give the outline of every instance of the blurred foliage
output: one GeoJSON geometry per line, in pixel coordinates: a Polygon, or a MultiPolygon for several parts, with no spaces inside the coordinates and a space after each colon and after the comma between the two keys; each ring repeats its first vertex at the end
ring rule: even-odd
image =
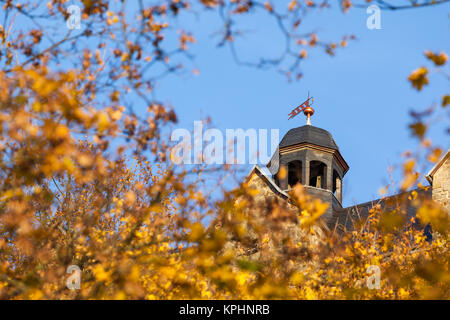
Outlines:
{"type": "MultiPolygon", "coordinates": [[[[438,231],[431,242],[426,242],[422,230],[403,226],[410,224],[400,211],[386,212],[375,206],[369,216],[352,230],[333,232],[322,226],[321,217],[328,206],[309,197],[299,185],[291,191],[292,204],[275,199],[257,200],[260,192],[246,183],[231,191],[224,191],[219,200],[211,196],[211,188],[191,181],[192,174],[201,180],[204,168],[192,170],[173,166],[169,160],[170,144],[162,132],[178,119],[173,108],[151,99],[155,84],[162,75],[181,72],[184,61],[190,61],[189,46],[196,42],[188,30],[176,31],[171,27],[177,16],[191,10],[216,10],[224,23],[219,45],[229,45],[235,55],[234,40],[240,33],[232,19],[261,9],[276,20],[286,37],[286,55],[276,60],[259,59],[255,67],[280,66],[283,73],[300,75],[299,62],[308,56],[306,48],[319,47],[332,55],[337,47],[345,47],[351,36],[342,38],[339,44],[319,41],[316,33],[296,34],[305,10],[330,6],[326,3],[290,1],[280,14],[278,3],[247,1],[201,1],[194,3],[178,0],[150,4],[138,0],[130,11],[125,1],[82,1],[82,30],[62,30],[68,17],[66,0],[53,0],[46,3],[3,1],[0,56],[0,218],[0,299],[280,299],[374,299],[449,298],[448,247],[448,214],[433,202],[415,199],[420,219],[438,231]],[[67,269],[72,264],[81,268],[81,289],[71,291],[66,287],[67,269]],[[381,289],[372,291],[365,286],[369,264],[381,268],[381,289]],[[135,114],[132,106],[138,103],[147,107],[147,113],[135,114]],[[164,41],[175,36],[178,43],[172,48],[164,41]],[[23,18],[31,28],[15,23],[23,18]]],[[[428,114],[413,114],[412,131],[420,140],[430,162],[436,162],[443,152],[426,139],[427,124],[422,120],[428,114]]],[[[406,190],[417,184],[416,159],[411,155],[405,162],[402,189],[406,190]]],[[[418,91],[428,84],[428,68],[422,67],[411,74],[409,80],[418,91]]],[[[448,56],[426,51],[426,57],[439,67],[444,66],[448,56]]],[[[350,1],[340,1],[345,11],[353,5],[350,1]]],[[[442,100],[442,107],[449,105],[447,94],[442,100]]],[[[223,168],[219,175],[224,175],[230,168],[223,168]]],[[[221,182],[218,178],[216,189],[220,190],[221,182]]]]}

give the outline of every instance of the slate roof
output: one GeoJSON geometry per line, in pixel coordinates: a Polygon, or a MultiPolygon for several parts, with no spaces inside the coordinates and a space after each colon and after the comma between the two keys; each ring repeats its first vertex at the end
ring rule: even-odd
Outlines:
{"type": "Polygon", "coordinates": [[[325,147],[336,150],[340,150],[329,132],[323,129],[309,125],[305,125],[300,127],[294,128],[288,131],[280,143],[279,147],[281,148],[301,143],[309,143],[320,146],[325,147]]]}
{"type": "Polygon", "coordinates": [[[353,221],[367,218],[372,207],[378,205],[384,210],[389,211],[399,207],[401,208],[401,212],[405,213],[408,220],[411,218],[416,216],[418,208],[417,205],[421,203],[408,198],[410,198],[414,190],[417,194],[417,199],[431,199],[432,195],[432,191],[430,187],[428,190],[417,189],[405,192],[384,198],[363,203],[342,209],[342,211],[338,213],[338,223],[348,229],[352,229],[352,225],[353,221]]]}

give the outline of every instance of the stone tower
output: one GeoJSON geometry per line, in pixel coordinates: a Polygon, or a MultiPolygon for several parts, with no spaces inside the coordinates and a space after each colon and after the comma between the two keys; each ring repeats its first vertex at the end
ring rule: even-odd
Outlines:
{"type": "Polygon", "coordinates": [[[338,212],[342,210],[342,180],[349,168],[348,165],[342,156],[337,145],[329,132],[323,129],[308,124],[303,126],[289,130],[280,143],[277,151],[268,165],[273,177],[274,182],[282,191],[286,191],[293,187],[295,184],[300,183],[305,187],[307,193],[329,204],[327,211],[324,216],[328,224],[331,225],[335,222],[334,212],[338,212]],[[284,178],[280,178],[280,171],[283,167],[286,170],[287,174],[284,178]]]}
{"type": "Polygon", "coordinates": [[[426,177],[432,187],[432,199],[437,202],[441,204],[442,207],[446,209],[450,217],[450,148],[430,171],[426,177]]]}

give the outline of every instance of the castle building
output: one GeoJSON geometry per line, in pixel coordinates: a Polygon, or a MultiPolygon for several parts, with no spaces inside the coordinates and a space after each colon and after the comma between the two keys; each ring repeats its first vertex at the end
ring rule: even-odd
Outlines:
{"type": "MultiPolygon", "coordinates": [[[[268,165],[271,175],[266,175],[257,164],[248,175],[247,180],[257,188],[261,190],[264,196],[276,196],[289,202],[289,190],[298,183],[304,186],[306,193],[328,204],[327,210],[323,217],[328,227],[333,228],[339,225],[348,229],[352,229],[352,224],[356,219],[367,216],[373,205],[378,205],[387,210],[398,205],[400,199],[411,198],[410,194],[414,192],[414,199],[421,198],[432,199],[437,202],[450,213],[450,150],[440,159],[426,177],[430,184],[428,189],[416,189],[411,191],[345,208],[342,204],[343,200],[342,193],[343,185],[342,181],[349,168],[336,142],[328,131],[311,125],[310,116],[314,111],[310,112],[306,125],[289,130],[282,139],[276,151],[268,165]],[[285,171],[286,175],[280,175],[280,171],[285,171]]],[[[415,216],[417,209],[414,202],[402,203],[402,209],[409,218],[415,216]]]]}

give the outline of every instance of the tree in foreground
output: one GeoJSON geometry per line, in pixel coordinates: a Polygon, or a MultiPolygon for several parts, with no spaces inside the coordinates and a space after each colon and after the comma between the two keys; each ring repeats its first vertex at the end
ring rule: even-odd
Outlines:
{"type": "MultiPolygon", "coordinates": [[[[429,243],[421,230],[409,228],[400,204],[397,209],[387,212],[378,207],[373,207],[368,218],[356,224],[356,228],[338,233],[322,229],[320,217],[325,211],[326,205],[307,196],[300,185],[291,191],[292,206],[275,199],[255,200],[259,191],[244,183],[231,191],[224,190],[219,198],[213,196],[200,184],[205,167],[192,170],[173,165],[170,159],[170,144],[163,134],[177,119],[175,110],[150,98],[158,80],[165,75],[186,72],[192,58],[188,48],[196,39],[188,30],[175,30],[172,26],[181,16],[204,11],[216,11],[223,26],[219,33],[218,46],[228,46],[238,63],[261,68],[275,67],[290,78],[301,79],[301,65],[309,50],[322,49],[331,55],[354,37],[345,36],[337,41],[320,41],[317,34],[303,29],[302,18],[306,11],[330,6],[326,3],[291,1],[284,6],[254,1],[162,1],[155,5],[147,2],[82,1],[81,20],[85,27],[70,29],[61,37],[61,25],[78,23],[64,1],[54,0],[45,3],[3,1],[0,57],[0,162],[0,297],[4,299],[80,299],[95,298],[138,299],[221,298],[252,299],[368,299],[449,298],[448,245],[448,214],[433,202],[412,198],[422,223],[431,225],[437,236],[429,243]],[[286,46],[278,59],[259,57],[254,61],[241,61],[235,42],[242,33],[238,23],[256,12],[262,12],[275,22],[286,41],[286,46]],[[365,284],[367,266],[378,265],[383,272],[379,290],[369,290],[365,284]],[[82,283],[79,290],[69,290],[66,285],[67,268],[72,265],[80,267],[82,283]],[[132,104],[147,107],[147,113],[135,113],[132,104]]],[[[431,162],[436,162],[442,152],[427,139],[428,119],[446,110],[450,98],[442,97],[442,106],[413,114],[412,132],[418,139],[420,152],[407,154],[401,188],[406,191],[420,181],[415,166],[422,154],[431,162]]],[[[429,70],[422,66],[410,74],[409,79],[417,91],[429,83],[429,70]]],[[[426,52],[426,57],[440,70],[447,62],[447,54],[426,52]]],[[[359,4],[340,1],[343,11],[359,4]]],[[[229,167],[222,167],[220,177],[234,173],[229,167]]],[[[412,6],[423,6],[429,3],[412,1],[412,6]]],[[[396,10],[394,6],[383,5],[383,9],[396,10]]],[[[221,190],[221,180],[217,179],[217,188],[221,190]]]]}

